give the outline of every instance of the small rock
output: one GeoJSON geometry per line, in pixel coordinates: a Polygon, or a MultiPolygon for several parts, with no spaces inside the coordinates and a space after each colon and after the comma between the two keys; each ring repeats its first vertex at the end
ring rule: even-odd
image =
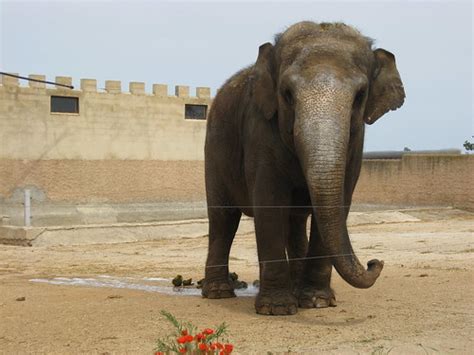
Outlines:
{"type": "Polygon", "coordinates": [[[426,274],[420,274],[419,277],[428,277],[429,275],[425,273],[426,274]]]}
{"type": "Polygon", "coordinates": [[[203,283],[205,279],[204,278],[199,280],[198,279],[196,288],[200,289],[201,288],[202,288],[203,283]]]}
{"type": "Polygon", "coordinates": [[[238,280],[238,274],[234,272],[230,272],[232,273],[229,273],[229,277],[231,281],[235,281],[234,282],[238,280]]]}
{"type": "Polygon", "coordinates": [[[16,301],[25,301],[26,299],[26,297],[20,297],[16,298],[16,301]]]}
{"type": "Polygon", "coordinates": [[[192,278],[184,280],[182,282],[183,287],[184,286],[191,286],[193,285],[192,280],[192,278]]]}
{"type": "Polygon", "coordinates": [[[235,290],[236,289],[246,289],[248,288],[248,284],[244,281],[235,280],[233,284],[235,290]]]}
{"type": "Polygon", "coordinates": [[[257,278],[257,280],[254,280],[252,284],[254,287],[259,288],[260,286],[260,282],[257,278]]]}
{"type": "Polygon", "coordinates": [[[123,296],[117,295],[110,295],[106,297],[108,298],[106,299],[118,299],[123,298],[123,296]]]}
{"type": "Polygon", "coordinates": [[[177,287],[181,286],[183,282],[183,278],[182,275],[178,275],[172,280],[172,284],[176,287],[177,287]]]}

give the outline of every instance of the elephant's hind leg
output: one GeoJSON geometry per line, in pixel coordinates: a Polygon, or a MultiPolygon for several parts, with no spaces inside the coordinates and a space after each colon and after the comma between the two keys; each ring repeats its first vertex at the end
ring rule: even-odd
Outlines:
{"type": "Polygon", "coordinates": [[[208,206],[209,226],[209,239],[208,254],[205,273],[205,279],[202,290],[202,296],[206,298],[214,299],[235,297],[234,289],[229,279],[229,270],[228,265],[231,246],[241,218],[241,212],[235,208],[216,206],[208,206]]]}

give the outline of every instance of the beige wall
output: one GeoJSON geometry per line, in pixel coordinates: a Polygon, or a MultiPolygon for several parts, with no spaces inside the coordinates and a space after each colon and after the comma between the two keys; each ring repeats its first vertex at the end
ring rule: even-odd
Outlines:
{"type": "Polygon", "coordinates": [[[360,203],[370,203],[400,205],[440,205],[474,209],[474,185],[473,181],[474,171],[474,155],[414,155],[409,154],[398,160],[367,160],[363,162],[361,174],[354,196],[354,201],[360,203]]]}
{"type": "MultiPolygon", "coordinates": [[[[205,133],[205,120],[184,120],[184,104],[211,104],[209,88],[197,88],[197,94],[201,97],[189,97],[189,88],[184,86],[176,87],[177,96],[168,96],[166,85],[154,85],[154,94],[146,94],[144,83],[130,83],[129,88],[133,93],[120,93],[120,82],[110,82],[105,85],[109,92],[97,92],[97,84],[95,80],[81,80],[82,90],[59,89],[48,89],[32,81],[29,88],[18,86],[18,80],[8,77],[3,77],[3,85],[0,85],[0,159],[44,160],[57,159],[93,160],[112,159],[125,160],[129,159],[162,160],[203,160],[203,145],[205,133]],[[59,114],[50,112],[50,95],[74,96],[79,98],[80,114],[59,114]]],[[[71,78],[59,77],[59,81],[70,83],[71,78]]]]}
{"type": "MultiPolygon", "coordinates": [[[[15,189],[25,186],[33,186],[45,192],[46,199],[52,202],[86,203],[91,202],[124,203],[144,202],[197,201],[205,199],[204,178],[204,161],[117,160],[42,160],[38,161],[1,159],[0,164],[0,197],[11,198],[15,189]]],[[[402,160],[367,160],[363,162],[361,174],[354,196],[354,203],[368,203],[394,205],[440,205],[474,209],[474,185],[471,180],[474,175],[474,155],[406,155],[402,160]]]]}
{"type": "Polygon", "coordinates": [[[0,159],[0,199],[21,201],[21,187],[29,187],[44,193],[44,200],[51,202],[58,202],[71,204],[80,203],[128,203],[151,202],[176,202],[199,201],[205,200],[204,175],[204,164],[202,160],[192,161],[126,160],[41,160],[37,161],[0,159]]]}

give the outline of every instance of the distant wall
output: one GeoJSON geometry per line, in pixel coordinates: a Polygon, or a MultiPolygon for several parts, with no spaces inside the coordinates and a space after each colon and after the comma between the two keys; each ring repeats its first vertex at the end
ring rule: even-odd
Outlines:
{"type": "Polygon", "coordinates": [[[360,203],[369,203],[403,205],[440,205],[474,209],[474,155],[450,155],[408,154],[397,160],[364,160],[360,178],[354,196],[354,201],[360,203]]]}
{"type": "Polygon", "coordinates": [[[2,196],[7,202],[22,203],[22,190],[26,187],[31,188],[33,198],[38,202],[57,202],[74,204],[79,203],[120,203],[201,201],[205,199],[204,178],[204,164],[202,160],[189,161],[179,160],[168,161],[156,160],[42,160],[35,161],[27,160],[10,160],[0,159],[0,203],[2,196]]]}
{"type": "MultiPolygon", "coordinates": [[[[204,165],[202,161],[114,160],[91,161],[77,160],[42,160],[38,161],[0,160],[0,196],[19,199],[18,195],[24,186],[36,187],[45,192],[45,199],[52,202],[66,201],[72,203],[104,202],[111,203],[132,203],[136,202],[199,201],[205,199],[204,178],[204,165]]],[[[360,177],[353,199],[355,203],[398,205],[440,205],[474,209],[474,155],[408,155],[399,160],[364,160],[360,177]]]]}

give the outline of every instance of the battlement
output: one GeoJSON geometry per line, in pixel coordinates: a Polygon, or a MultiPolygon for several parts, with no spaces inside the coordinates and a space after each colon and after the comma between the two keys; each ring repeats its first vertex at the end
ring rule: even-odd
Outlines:
{"type": "MultiPolygon", "coordinates": [[[[201,99],[211,99],[211,92],[209,87],[196,87],[194,96],[190,96],[190,87],[183,85],[175,85],[174,95],[169,95],[168,90],[168,85],[164,84],[152,84],[151,92],[147,94],[145,82],[132,82],[128,83],[128,91],[122,91],[122,82],[118,80],[106,80],[104,87],[98,86],[98,81],[95,79],[80,79],[80,86],[79,90],[76,88],[72,89],[73,92],[94,93],[123,94],[140,95],[144,95],[160,97],[169,97],[188,98],[193,97],[201,99]]],[[[0,86],[9,87],[28,87],[36,89],[46,89],[48,84],[48,89],[67,90],[72,90],[59,85],[53,85],[30,80],[26,85],[20,85],[20,79],[4,75],[0,75],[0,86]]],[[[66,85],[72,85],[72,77],[62,76],[56,76],[54,80],[50,80],[56,83],[66,85]]],[[[46,76],[38,74],[31,74],[28,77],[32,79],[47,81],[46,76]]],[[[18,75],[15,72],[10,74],[18,75]]]]}
{"type": "Polygon", "coordinates": [[[212,103],[209,87],[199,87],[190,95],[190,86],[178,85],[171,94],[167,85],[158,83],[148,86],[143,82],[134,82],[126,83],[116,80],[106,80],[103,84],[92,78],[80,79],[76,88],[63,87],[73,85],[72,77],[60,76],[47,79],[45,75],[31,74],[29,78],[41,81],[32,81],[0,74],[0,127],[8,127],[8,134],[4,136],[0,144],[0,159],[58,159],[101,160],[105,159],[142,160],[202,160],[203,156],[206,122],[212,103]]]}

